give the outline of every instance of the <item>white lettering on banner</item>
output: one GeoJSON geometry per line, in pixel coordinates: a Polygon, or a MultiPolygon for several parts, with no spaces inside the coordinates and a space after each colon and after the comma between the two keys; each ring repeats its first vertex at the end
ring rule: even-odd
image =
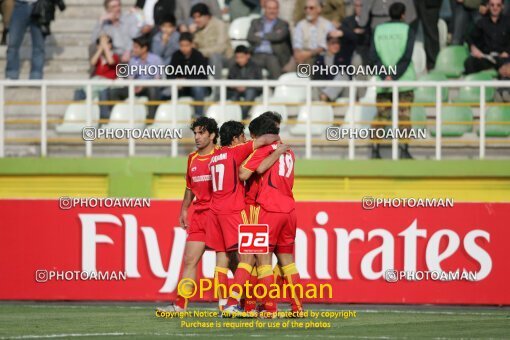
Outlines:
{"type": "MultiPolygon", "coordinates": [[[[108,224],[118,227],[125,227],[124,268],[128,278],[141,278],[138,268],[138,221],[133,214],[122,214],[122,220],[111,214],[78,214],[81,223],[82,247],[82,272],[96,272],[97,256],[96,245],[100,243],[114,245],[114,241],[107,234],[97,234],[97,224],[108,224]]],[[[380,228],[368,231],[366,242],[380,237],[382,243],[362,256],[360,267],[362,277],[369,280],[384,279],[385,271],[394,270],[395,252],[395,243],[399,241],[398,236],[403,238],[404,272],[415,272],[417,268],[417,251],[418,238],[427,238],[427,230],[418,228],[418,220],[416,219],[395,237],[390,231],[380,228]],[[381,261],[381,271],[374,270],[374,263],[379,257],[381,261]]],[[[140,226],[144,238],[150,270],[156,277],[166,279],[159,292],[168,294],[176,290],[182,263],[186,238],[186,231],[179,227],[174,227],[174,234],[168,266],[164,267],[160,250],[170,246],[158,239],[155,229],[149,226],[140,226]]],[[[442,272],[441,263],[456,253],[461,245],[461,239],[454,230],[442,229],[434,232],[426,242],[425,249],[426,270],[442,272]],[[439,248],[443,238],[448,242],[445,249],[439,248]]],[[[343,228],[333,228],[336,238],[336,277],[342,280],[354,280],[351,274],[350,261],[352,250],[350,245],[355,239],[365,243],[365,231],[359,228],[349,231],[343,228]]],[[[492,260],[490,254],[476,243],[481,238],[490,243],[490,234],[484,230],[476,229],[468,232],[462,241],[462,245],[466,254],[478,263],[480,269],[476,274],[476,281],[484,280],[492,271],[492,260]]],[[[332,278],[329,271],[329,237],[328,228],[313,228],[315,247],[315,256],[314,273],[317,279],[328,280],[332,278]]],[[[311,279],[308,269],[309,253],[308,242],[312,242],[304,231],[298,228],[296,236],[296,249],[301,249],[296,254],[296,264],[302,279],[311,279]]],[[[214,254],[206,254],[202,265],[214,268],[214,254]]],[[[202,270],[206,277],[211,278],[214,274],[212,270],[202,270]]],[[[277,258],[273,257],[273,263],[277,258]]]]}

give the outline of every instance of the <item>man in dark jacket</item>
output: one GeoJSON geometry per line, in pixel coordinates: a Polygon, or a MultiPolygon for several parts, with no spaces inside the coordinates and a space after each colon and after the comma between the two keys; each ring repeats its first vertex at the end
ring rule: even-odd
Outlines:
{"type": "Polygon", "coordinates": [[[291,58],[292,54],[290,39],[290,33],[288,24],[284,21],[278,18],[279,10],[279,5],[277,1],[273,0],[267,0],[264,5],[264,17],[252,21],[248,34],[248,40],[253,49],[253,61],[269,71],[269,79],[277,79],[281,74],[283,68],[291,58]]]}
{"type": "MultiPolygon", "coordinates": [[[[234,60],[229,68],[228,79],[241,80],[252,80],[250,79],[258,80],[262,79],[262,72],[260,66],[259,66],[251,60],[250,52],[247,47],[242,45],[237,47],[235,51],[234,60]]],[[[250,102],[255,100],[255,99],[261,92],[261,88],[253,87],[246,87],[242,86],[240,87],[229,87],[227,90],[227,96],[229,100],[238,101],[242,98],[246,101],[250,102]]],[[[244,104],[242,107],[243,120],[247,118],[250,106],[244,104]]]]}
{"type": "MultiPolygon", "coordinates": [[[[170,64],[174,70],[181,70],[190,69],[193,67],[198,70],[202,69],[207,69],[208,63],[207,59],[197,50],[193,46],[193,37],[191,33],[185,32],[179,36],[179,50],[174,53],[170,64]]],[[[209,90],[207,87],[194,87],[185,87],[179,90],[179,96],[187,96],[191,95],[194,101],[203,101],[209,90]]],[[[207,75],[202,72],[188,72],[185,77],[181,77],[173,76],[168,78],[189,79],[208,79],[207,75]]],[[[199,117],[203,115],[203,106],[195,106],[195,116],[199,117]]]]}

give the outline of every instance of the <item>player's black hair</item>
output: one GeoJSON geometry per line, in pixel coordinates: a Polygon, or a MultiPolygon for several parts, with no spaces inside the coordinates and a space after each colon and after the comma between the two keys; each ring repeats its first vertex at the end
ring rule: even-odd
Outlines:
{"type": "Polygon", "coordinates": [[[193,132],[194,131],[196,127],[200,127],[201,129],[206,130],[210,134],[214,133],[216,135],[215,136],[212,143],[217,144],[217,139],[219,135],[219,131],[217,122],[213,118],[203,117],[199,117],[191,124],[190,128],[193,132]]]}
{"type": "Polygon", "coordinates": [[[147,47],[147,48],[150,52],[151,45],[151,41],[150,38],[146,35],[142,35],[133,39],[133,42],[137,44],[142,48],[147,47]]]}
{"type": "Polygon", "coordinates": [[[241,136],[244,132],[244,126],[245,125],[240,122],[231,120],[224,123],[222,125],[219,132],[220,136],[221,144],[221,146],[230,146],[232,143],[234,138],[237,137],[241,136]]]}
{"type": "Polygon", "coordinates": [[[208,15],[206,16],[211,16],[211,14],[209,8],[206,4],[202,3],[198,3],[194,5],[193,5],[190,11],[190,17],[193,17],[195,13],[197,13],[201,15],[199,16],[208,15]]]}
{"type": "Polygon", "coordinates": [[[263,113],[262,112],[261,116],[267,117],[271,119],[276,123],[279,125],[280,125],[282,120],[282,116],[278,113],[274,111],[267,111],[263,113]]]}
{"type": "Polygon", "coordinates": [[[193,35],[189,32],[185,32],[181,33],[179,38],[179,42],[183,41],[187,41],[191,43],[193,42],[193,35]]]}
{"type": "Polygon", "coordinates": [[[403,3],[397,2],[391,5],[389,9],[389,15],[392,20],[401,20],[403,15],[404,15],[406,10],[406,6],[403,3]]]}
{"type": "Polygon", "coordinates": [[[249,48],[243,45],[238,45],[240,46],[237,46],[234,53],[236,54],[238,53],[249,54],[250,52],[249,48]]]}
{"type": "Polygon", "coordinates": [[[279,129],[276,125],[275,121],[271,118],[267,116],[263,116],[261,115],[250,122],[249,126],[249,130],[251,134],[257,137],[266,134],[279,134],[279,129]]]}
{"type": "Polygon", "coordinates": [[[159,23],[159,25],[161,25],[165,23],[169,23],[173,26],[175,27],[176,25],[176,19],[174,15],[170,13],[164,16],[159,23]]]}

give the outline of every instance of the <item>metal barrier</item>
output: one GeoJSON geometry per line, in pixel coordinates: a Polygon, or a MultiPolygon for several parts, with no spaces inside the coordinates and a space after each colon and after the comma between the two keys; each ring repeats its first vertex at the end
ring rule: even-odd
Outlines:
{"type": "MultiPolygon", "coordinates": [[[[442,156],[442,89],[463,87],[467,86],[480,88],[479,149],[479,158],[484,160],[486,151],[486,104],[485,93],[487,87],[502,88],[510,87],[510,81],[464,81],[460,80],[436,82],[426,81],[319,81],[294,80],[292,81],[254,80],[247,81],[233,80],[115,80],[115,81],[101,80],[0,80],[0,157],[4,157],[5,153],[5,89],[19,87],[41,87],[41,98],[40,107],[41,111],[40,128],[41,135],[40,144],[41,156],[47,157],[47,127],[48,123],[47,110],[48,101],[47,96],[48,87],[55,86],[85,86],[86,92],[87,118],[84,126],[92,126],[92,86],[128,87],[129,96],[128,101],[130,109],[130,126],[134,127],[135,86],[156,87],[171,87],[171,98],[178,98],[178,87],[192,87],[196,86],[220,87],[220,98],[219,103],[222,107],[227,103],[226,93],[227,87],[234,87],[238,86],[262,88],[262,105],[269,105],[269,87],[281,86],[306,87],[306,99],[303,104],[309,108],[312,106],[312,87],[337,87],[348,88],[349,94],[347,107],[353,112],[356,101],[356,92],[358,88],[376,87],[391,88],[393,92],[392,101],[392,116],[391,127],[396,130],[399,126],[398,107],[398,87],[433,87],[436,91],[436,117],[435,156],[436,160],[440,160],[442,156]]],[[[306,122],[305,149],[305,158],[312,158],[312,124],[310,114],[306,122]]],[[[348,143],[348,159],[355,160],[355,139],[349,138],[348,143]]],[[[392,160],[398,160],[398,139],[392,139],[392,160]]],[[[128,148],[129,156],[135,156],[135,139],[131,138],[128,142],[128,148]]],[[[85,141],[85,153],[87,157],[92,157],[92,141],[85,141]]],[[[171,156],[176,157],[178,153],[177,139],[171,141],[171,156]]],[[[356,122],[352,118],[347,127],[354,130],[356,122]]],[[[174,114],[179,101],[172,100],[174,114]]],[[[176,125],[176,115],[172,116],[172,125],[176,125]]],[[[428,106],[425,102],[419,106],[428,106]]]]}

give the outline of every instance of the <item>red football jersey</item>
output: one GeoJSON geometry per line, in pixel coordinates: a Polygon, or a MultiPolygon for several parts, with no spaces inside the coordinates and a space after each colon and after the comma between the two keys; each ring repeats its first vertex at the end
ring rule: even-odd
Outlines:
{"type": "Polygon", "coordinates": [[[211,175],[209,165],[210,160],[216,148],[206,155],[199,155],[196,151],[188,155],[188,160],[186,176],[186,187],[192,191],[195,196],[195,199],[193,203],[194,207],[197,211],[208,209],[210,206],[212,192],[211,175]]]}
{"type": "MultiPolygon", "coordinates": [[[[265,158],[271,154],[275,149],[274,145],[278,146],[278,143],[273,143],[275,144],[265,146],[261,148],[254,150],[250,156],[246,160],[243,164],[242,167],[251,172],[255,172],[265,158]]],[[[260,177],[257,173],[253,173],[250,177],[246,182],[245,188],[246,192],[245,197],[245,203],[247,204],[254,205],[256,202],[256,198],[258,193],[259,187],[259,181],[260,177]]]]}
{"type": "Polygon", "coordinates": [[[292,190],[294,182],[294,170],[295,156],[292,150],[290,150],[280,156],[278,161],[262,175],[259,181],[259,190],[256,201],[265,211],[273,212],[288,213],[295,209],[295,203],[292,190]]]}
{"type": "Polygon", "coordinates": [[[231,147],[223,147],[215,151],[209,164],[210,170],[212,177],[212,186],[213,190],[212,194],[211,209],[215,214],[230,214],[237,213],[244,209],[245,205],[244,199],[245,193],[244,183],[239,180],[239,167],[242,163],[253,151],[253,141],[231,147]]]}

